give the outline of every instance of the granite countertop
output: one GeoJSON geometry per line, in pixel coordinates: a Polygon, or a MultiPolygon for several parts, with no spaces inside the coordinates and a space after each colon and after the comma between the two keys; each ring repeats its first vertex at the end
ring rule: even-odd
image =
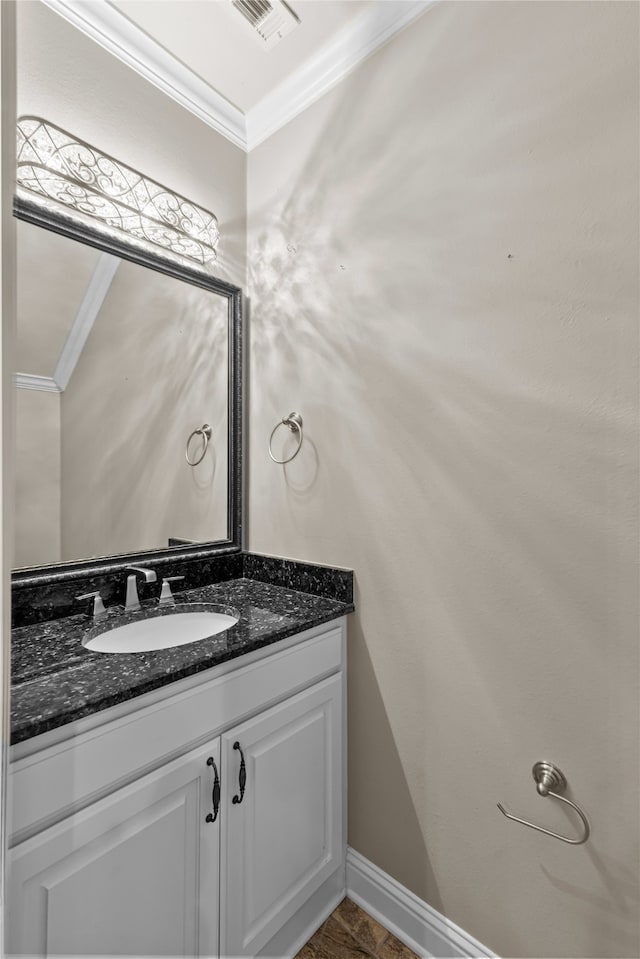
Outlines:
{"type": "MultiPolygon", "coordinates": [[[[232,607],[240,614],[239,622],[228,630],[213,637],[169,649],[130,654],[111,655],[87,650],[81,642],[94,625],[86,613],[17,628],[12,633],[11,743],[14,744],[235,658],[341,616],[353,610],[353,604],[244,578],[175,593],[176,602],[209,603],[232,607]]],[[[115,625],[127,622],[126,614],[120,609],[107,610],[115,625]]],[[[143,604],[143,608],[153,609],[156,603],[143,604]]]]}

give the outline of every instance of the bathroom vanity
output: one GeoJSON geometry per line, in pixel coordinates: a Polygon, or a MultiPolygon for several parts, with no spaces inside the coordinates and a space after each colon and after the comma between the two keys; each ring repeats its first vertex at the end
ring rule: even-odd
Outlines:
{"type": "Polygon", "coordinates": [[[293,956],[344,893],[345,831],[345,615],[353,605],[242,578],[190,591],[182,601],[224,603],[239,611],[238,625],[210,639],[149,653],[107,655],[86,650],[80,640],[89,623],[85,615],[14,630],[14,743],[11,754],[7,925],[9,954],[50,955],[293,956]]]}
{"type": "MultiPolygon", "coordinates": [[[[242,290],[177,257],[44,204],[29,190],[14,201],[21,247],[58,279],[57,259],[89,269],[87,289],[103,291],[82,330],[90,347],[69,358],[63,350],[54,371],[32,368],[17,378],[19,431],[27,458],[17,469],[18,485],[26,491],[16,521],[18,567],[12,578],[12,676],[5,953],[10,955],[292,957],[345,894],[345,616],[354,608],[351,572],[251,554],[242,550],[242,290]],[[77,450],[55,509],[33,510],[33,502],[49,502],[41,416],[30,426],[35,401],[47,403],[55,391],[66,393],[61,424],[49,437],[51,448],[77,450]],[[156,612],[178,578],[181,604],[219,606],[235,625],[187,643],[178,616],[156,612]],[[96,639],[88,598],[99,592],[93,612],[122,639],[136,623],[140,652],[101,652],[86,645],[96,639]],[[162,624],[166,648],[149,649],[138,618],[138,584],[143,606],[162,624]]],[[[26,294],[18,326],[21,340],[35,348],[41,339],[42,310],[30,309],[26,294]]],[[[48,124],[40,117],[23,117],[19,135],[36,146],[48,124]]],[[[46,317],[62,330],[76,314],[51,295],[46,317]]],[[[21,277],[26,292],[34,285],[28,272],[21,277]]]]}

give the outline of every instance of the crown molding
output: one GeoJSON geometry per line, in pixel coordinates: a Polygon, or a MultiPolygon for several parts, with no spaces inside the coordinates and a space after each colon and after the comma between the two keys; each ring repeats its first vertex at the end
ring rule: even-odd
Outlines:
{"type": "Polygon", "coordinates": [[[46,5],[231,142],[248,152],[308,107],[351,72],[367,57],[438,2],[440,0],[413,0],[409,3],[375,3],[309,61],[245,114],[227,100],[105,0],[42,0],[46,5]]]}
{"type": "Polygon", "coordinates": [[[52,377],[62,392],[66,389],[108,292],[121,260],[103,251],[98,259],[73,322],[68,333],[52,377]]]}
{"type": "Polygon", "coordinates": [[[379,48],[438,2],[438,0],[414,0],[409,4],[384,3],[372,5],[330,43],[321,48],[319,52],[246,113],[247,131],[247,150],[250,151],[303,111],[336,85],[379,48]]]}
{"type": "Polygon", "coordinates": [[[19,389],[60,393],[61,389],[52,377],[46,377],[30,374],[16,373],[14,377],[15,388],[19,389]]]}
{"type": "Polygon", "coordinates": [[[244,114],[127,18],[104,0],[41,0],[50,8],[204,122],[238,146],[246,150],[246,126],[244,114]]]}

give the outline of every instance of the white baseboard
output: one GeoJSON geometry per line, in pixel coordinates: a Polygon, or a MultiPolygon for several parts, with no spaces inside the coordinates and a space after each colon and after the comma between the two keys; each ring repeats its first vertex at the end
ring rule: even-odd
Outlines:
{"type": "Polygon", "coordinates": [[[348,896],[423,959],[443,959],[451,957],[496,959],[495,954],[379,868],[349,847],[347,853],[346,883],[348,896]]]}
{"type": "Polygon", "coordinates": [[[343,862],[340,868],[322,884],[322,885],[260,952],[261,959],[285,959],[285,957],[295,957],[305,944],[341,902],[345,895],[345,871],[343,862]]]}

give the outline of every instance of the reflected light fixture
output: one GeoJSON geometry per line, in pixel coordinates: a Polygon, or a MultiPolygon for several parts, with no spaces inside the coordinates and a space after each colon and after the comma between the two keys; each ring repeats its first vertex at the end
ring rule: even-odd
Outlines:
{"type": "Polygon", "coordinates": [[[49,122],[35,116],[22,116],[17,121],[17,195],[49,211],[64,212],[69,216],[95,225],[98,220],[103,231],[117,237],[123,235],[143,247],[161,248],[165,253],[206,269],[216,260],[219,232],[215,215],[49,122]]]}

